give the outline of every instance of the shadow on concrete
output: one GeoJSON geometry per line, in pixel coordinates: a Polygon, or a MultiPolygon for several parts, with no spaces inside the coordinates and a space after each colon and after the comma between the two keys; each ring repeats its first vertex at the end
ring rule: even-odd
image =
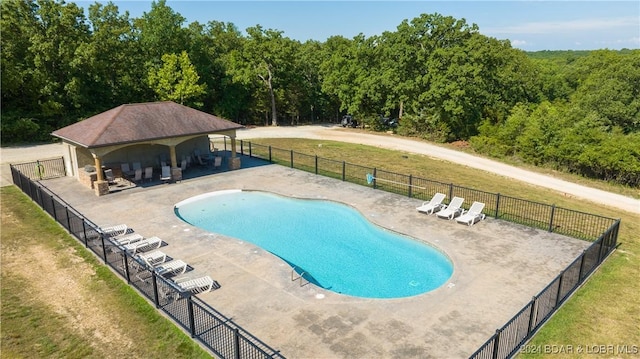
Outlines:
{"type": "MultiPolygon", "coordinates": [[[[223,159],[220,167],[215,167],[211,161],[206,162],[204,166],[194,163],[183,172],[182,176],[182,180],[188,180],[227,172],[231,171],[229,167],[231,156],[231,151],[223,151],[219,152],[223,159]]],[[[180,181],[171,181],[169,182],[160,180],[159,176],[160,172],[158,169],[154,168],[153,180],[144,180],[136,182],[122,178],[112,185],[109,185],[110,193],[115,193],[139,187],[143,188],[147,188],[180,181]]],[[[266,160],[237,154],[241,164],[240,170],[267,165],[271,164],[266,160]]]]}

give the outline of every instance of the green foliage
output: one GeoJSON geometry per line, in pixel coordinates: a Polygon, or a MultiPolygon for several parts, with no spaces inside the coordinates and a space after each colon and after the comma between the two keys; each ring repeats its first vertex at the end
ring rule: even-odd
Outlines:
{"type": "Polygon", "coordinates": [[[230,52],[227,71],[232,75],[233,81],[246,85],[263,87],[268,94],[267,98],[260,96],[262,92],[256,92],[256,101],[261,108],[263,113],[271,112],[271,125],[278,125],[278,119],[276,101],[281,100],[285,94],[281,92],[278,99],[278,90],[283,88],[291,68],[295,42],[282,36],[282,32],[270,29],[265,30],[259,25],[247,29],[248,37],[241,49],[230,52]]]}
{"type": "Polygon", "coordinates": [[[413,114],[405,115],[400,122],[397,132],[402,135],[414,137],[419,137],[427,140],[441,143],[446,142],[450,135],[451,131],[448,127],[445,122],[439,120],[436,114],[421,113],[415,115],[413,114]]]}
{"type": "Polygon", "coordinates": [[[14,142],[31,142],[44,139],[39,138],[41,134],[40,127],[34,119],[30,118],[24,118],[10,119],[3,115],[2,124],[2,137],[10,139],[14,142]]]}
{"type": "Polygon", "coordinates": [[[142,17],[131,19],[128,13],[121,14],[113,3],[89,5],[88,17],[76,4],[52,0],[7,0],[0,2],[1,15],[2,137],[3,143],[48,138],[50,131],[124,103],[169,100],[184,103],[244,124],[268,124],[337,121],[348,112],[373,131],[387,130],[376,120],[379,115],[401,118],[397,133],[442,142],[468,139],[476,151],[499,157],[505,156],[539,165],[633,185],[638,182],[636,148],[636,135],[640,130],[640,50],[559,51],[525,52],[512,48],[510,43],[483,35],[477,25],[442,14],[424,14],[402,21],[395,30],[369,37],[360,34],[350,39],[335,35],[324,42],[310,41],[303,43],[286,38],[281,31],[254,26],[246,29],[246,37],[231,23],[211,21],[205,25],[194,22],[185,27],[185,18],[171,9],[164,0],[154,1],[142,17]]]}
{"type": "Polygon", "coordinates": [[[179,53],[187,49],[187,32],[182,26],[185,21],[183,16],[175,12],[166,4],[166,0],[152,1],[150,11],[143,14],[142,17],[134,20],[135,26],[138,31],[139,43],[143,51],[146,55],[146,62],[158,64],[164,54],[179,53]]]}
{"type": "Polygon", "coordinates": [[[184,50],[180,55],[172,54],[166,54],[162,56],[162,66],[157,69],[152,69],[149,71],[148,78],[149,85],[154,89],[160,100],[167,100],[176,102],[183,104],[188,100],[190,104],[198,106],[198,103],[192,101],[205,93],[205,86],[202,84],[198,84],[199,77],[190,61],[187,53],[184,50]]]}

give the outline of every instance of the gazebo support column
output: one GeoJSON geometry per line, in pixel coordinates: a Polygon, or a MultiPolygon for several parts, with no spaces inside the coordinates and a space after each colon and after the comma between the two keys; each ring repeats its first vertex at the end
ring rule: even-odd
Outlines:
{"type": "Polygon", "coordinates": [[[97,180],[94,183],[94,191],[97,196],[101,196],[109,194],[109,185],[108,181],[105,181],[102,169],[102,162],[100,158],[94,154],[95,167],[96,167],[97,180]]]}
{"type": "Polygon", "coordinates": [[[97,181],[104,181],[104,177],[102,169],[102,162],[100,158],[98,157],[94,157],[96,171],[97,173],[97,181]]]}
{"type": "Polygon", "coordinates": [[[172,181],[181,181],[182,179],[182,172],[181,167],[178,166],[177,159],[176,150],[175,145],[171,145],[169,146],[170,150],[171,172],[171,177],[172,181]]]}
{"type": "Polygon", "coordinates": [[[229,163],[229,170],[236,170],[241,168],[241,162],[240,158],[236,156],[236,140],[235,136],[231,136],[231,157],[229,163]]]}

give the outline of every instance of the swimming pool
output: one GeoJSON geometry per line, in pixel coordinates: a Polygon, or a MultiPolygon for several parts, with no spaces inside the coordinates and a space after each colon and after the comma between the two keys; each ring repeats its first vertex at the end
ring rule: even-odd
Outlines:
{"type": "Polygon", "coordinates": [[[374,225],[353,208],[336,202],[320,200],[296,199],[258,191],[227,190],[210,193],[190,198],[175,205],[175,214],[184,221],[205,230],[247,241],[259,246],[284,260],[307,280],[323,288],[346,295],[370,298],[398,298],[418,295],[439,287],[452,275],[453,265],[446,256],[433,247],[374,225]]]}

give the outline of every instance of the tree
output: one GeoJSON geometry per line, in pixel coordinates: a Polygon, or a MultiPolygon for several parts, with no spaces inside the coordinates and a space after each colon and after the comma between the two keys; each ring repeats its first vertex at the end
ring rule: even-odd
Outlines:
{"type": "MultiPolygon", "coordinates": [[[[207,88],[202,84],[198,84],[199,76],[190,61],[187,53],[184,50],[180,55],[172,54],[166,54],[162,56],[162,66],[155,70],[150,70],[148,76],[148,83],[161,100],[168,100],[177,102],[183,104],[189,100],[194,100],[205,93],[207,88]]],[[[191,104],[198,105],[196,101],[189,101],[191,104]]]]}
{"type": "Polygon", "coordinates": [[[40,0],[36,14],[38,20],[35,30],[30,37],[31,45],[29,50],[34,56],[34,73],[40,89],[38,101],[44,114],[50,116],[59,116],[67,111],[78,109],[84,103],[83,98],[86,85],[83,81],[86,68],[76,57],[76,50],[89,41],[90,33],[83,10],[73,3],[68,4],[46,0],[40,0]]]}
{"type": "Polygon", "coordinates": [[[19,110],[28,111],[34,104],[39,96],[39,89],[34,72],[34,56],[30,49],[31,43],[30,39],[36,29],[38,21],[36,17],[37,5],[35,1],[8,0],[0,2],[0,13],[1,17],[0,28],[0,48],[0,58],[2,90],[2,99],[1,104],[3,111],[3,123],[7,110],[19,110]]]}
{"type": "Polygon", "coordinates": [[[268,94],[271,112],[271,125],[278,126],[278,120],[276,102],[277,87],[282,85],[282,80],[290,70],[293,53],[292,41],[282,37],[282,32],[270,29],[264,30],[260,25],[246,29],[249,36],[241,50],[231,51],[228,71],[235,81],[247,85],[255,84],[256,81],[260,83],[268,94]]]}
{"type": "Polygon", "coordinates": [[[185,23],[185,18],[166,5],[166,0],[152,1],[150,12],[143,13],[142,17],[135,20],[135,25],[139,32],[138,36],[138,40],[143,51],[147,56],[149,61],[156,63],[160,62],[161,58],[164,54],[179,53],[184,50],[187,50],[187,31],[181,26],[185,23]]]}
{"type": "Polygon", "coordinates": [[[606,120],[610,130],[618,126],[625,133],[640,132],[640,49],[624,55],[609,50],[595,51],[589,56],[581,58],[576,64],[577,69],[581,74],[581,80],[576,90],[573,94],[572,99],[583,112],[593,111],[606,120]]]}
{"type": "Polygon", "coordinates": [[[119,14],[117,6],[111,3],[104,5],[97,3],[90,5],[88,15],[92,31],[91,41],[78,48],[77,55],[86,65],[86,75],[88,84],[87,97],[89,103],[85,104],[86,110],[93,109],[102,111],[112,107],[116,104],[134,102],[138,100],[144,100],[144,95],[147,90],[140,78],[144,78],[144,59],[135,34],[132,20],[127,12],[119,14]]]}
{"type": "Polygon", "coordinates": [[[213,113],[245,124],[247,115],[252,107],[251,99],[252,89],[237,82],[234,82],[232,77],[227,71],[229,64],[229,58],[232,51],[239,51],[242,47],[245,40],[234,24],[215,21],[211,21],[205,26],[195,23],[190,24],[189,28],[190,34],[190,56],[207,88],[208,92],[204,100],[204,108],[213,113]]]}

